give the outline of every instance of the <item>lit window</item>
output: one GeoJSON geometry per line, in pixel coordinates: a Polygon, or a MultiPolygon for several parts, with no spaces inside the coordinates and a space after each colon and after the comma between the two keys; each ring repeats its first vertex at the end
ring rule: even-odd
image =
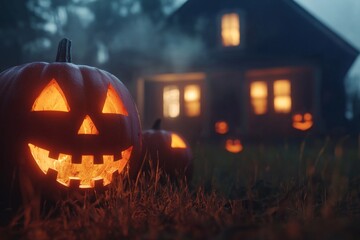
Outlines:
{"type": "Polygon", "coordinates": [[[176,86],[166,86],[168,87],[164,87],[163,94],[163,111],[164,117],[168,117],[173,118],[178,117],[180,113],[180,104],[179,100],[180,94],[179,88],[176,86]]]}
{"type": "Polygon", "coordinates": [[[251,102],[253,109],[254,113],[258,115],[265,114],[267,111],[267,101],[268,91],[266,82],[261,81],[251,82],[250,89],[251,102]]]}
{"type": "Polygon", "coordinates": [[[222,16],[221,23],[221,28],[222,42],[223,46],[236,46],[240,45],[240,19],[238,14],[234,13],[228,13],[230,14],[225,14],[222,16]]]}
{"type": "Polygon", "coordinates": [[[200,116],[200,87],[197,85],[189,85],[185,87],[184,91],[185,111],[186,115],[190,117],[200,116]]]}
{"type": "Polygon", "coordinates": [[[289,113],[291,110],[292,101],[291,100],[291,90],[290,81],[288,80],[278,80],[274,81],[274,108],[275,112],[282,113],[289,113]]]}

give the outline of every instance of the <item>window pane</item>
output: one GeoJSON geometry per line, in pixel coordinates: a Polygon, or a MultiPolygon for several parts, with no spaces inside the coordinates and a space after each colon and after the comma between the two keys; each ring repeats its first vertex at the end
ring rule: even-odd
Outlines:
{"type": "Polygon", "coordinates": [[[184,100],[187,102],[193,101],[197,101],[200,100],[200,87],[197,85],[189,85],[185,87],[184,96],[184,100]]]}
{"type": "Polygon", "coordinates": [[[234,13],[229,13],[231,14],[224,14],[222,17],[221,24],[221,28],[222,40],[223,46],[236,46],[240,45],[240,19],[238,14],[234,13]]]}
{"type": "Polygon", "coordinates": [[[201,111],[200,100],[200,87],[197,85],[189,85],[185,87],[184,91],[185,111],[186,115],[190,117],[192,117],[199,116],[201,111]]]}
{"type": "Polygon", "coordinates": [[[252,99],[252,104],[254,113],[258,115],[265,114],[267,111],[267,99],[252,99]]]}
{"type": "Polygon", "coordinates": [[[251,97],[254,98],[267,98],[268,93],[267,86],[266,82],[260,81],[256,81],[258,82],[252,82],[251,85],[251,97]]]}
{"type": "Polygon", "coordinates": [[[291,85],[289,80],[278,80],[274,81],[274,108],[276,112],[283,113],[287,113],[291,111],[291,107],[292,103],[291,98],[291,85]]]}
{"type": "Polygon", "coordinates": [[[281,113],[286,113],[290,112],[291,108],[291,98],[288,96],[279,96],[274,98],[274,103],[275,111],[281,113]]]}
{"type": "Polygon", "coordinates": [[[168,117],[173,118],[178,117],[180,113],[180,104],[179,100],[180,94],[179,88],[176,86],[166,86],[168,87],[164,87],[163,94],[163,111],[164,117],[168,117]]]}
{"type": "Polygon", "coordinates": [[[290,91],[291,93],[290,86],[290,81],[288,80],[276,80],[274,83],[274,96],[290,96],[290,91]]]}
{"type": "Polygon", "coordinates": [[[250,89],[251,102],[253,109],[254,113],[258,115],[263,114],[265,114],[267,111],[267,101],[268,91],[266,82],[261,81],[251,82],[250,89]]]}

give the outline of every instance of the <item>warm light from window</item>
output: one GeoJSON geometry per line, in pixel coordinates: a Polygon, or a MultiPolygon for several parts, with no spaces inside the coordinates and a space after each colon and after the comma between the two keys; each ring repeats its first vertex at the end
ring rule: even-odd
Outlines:
{"type": "Polygon", "coordinates": [[[163,94],[163,111],[164,117],[168,117],[173,118],[178,117],[180,113],[180,101],[179,103],[180,96],[180,92],[178,87],[176,86],[166,86],[168,87],[164,87],[163,94]]]}
{"type": "Polygon", "coordinates": [[[200,114],[200,87],[197,85],[189,85],[184,88],[185,112],[187,116],[192,117],[199,116],[200,114]]]}
{"type": "Polygon", "coordinates": [[[265,114],[267,110],[267,101],[268,91],[266,82],[261,81],[251,82],[250,89],[251,102],[253,109],[254,113],[258,115],[265,114]]]}
{"type": "Polygon", "coordinates": [[[228,123],[225,121],[219,121],[215,123],[215,129],[216,133],[221,134],[226,134],[228,132],[229,128],[228,123]]]}
{"type": "Polygon", "coordinates": [[[234,13],[228,13],[230,14],[225,14],[222,16],[221,23],[221,30],[222,40],[223,46],[236,46],[240,45],[240,19],[238,14],[234,13]]]}
{"type": "Polygon", "coordinates": [[[288,80],[278,80],[274,81],[274,106],[275,112],[282,113],[289,113],[291,110],[292,101],[291,100],[291,90],[290,81],[288,80]]]}

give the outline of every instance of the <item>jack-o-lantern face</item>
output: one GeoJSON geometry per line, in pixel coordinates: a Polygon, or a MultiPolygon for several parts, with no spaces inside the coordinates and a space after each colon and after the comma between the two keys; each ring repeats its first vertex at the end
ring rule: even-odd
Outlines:
{"type": "Polygon", "coordinates": [[[229,129],[228,123],[226,121],[220,120],[222,121],[217,121],[215,124],[215,132],[219,134],[224,134],[228,133],[229,129]]]}
{"type": "Polygon", "coordinates": [[[140,153],[141,141],[141,129],[137,109],[129,92],[119,79],[109,73],[89,66],[77,65],[67,62],[56,62],[52,63],[36,62],[10,69],[0,74],[0,111],[2,116],[0,128],[2,135],[0,140],[7,139],[6,146],[0,151],[7,151],[3,156],[13,156],[6,161],[15,161],[9,165],[21,165],[26,171],[18,174],[28,174],[40,185],[48,185],[53,182],[58,186],[77,188],[92,188],[105,186],[113,182],[113,175],[123,172],[127,164],[136,161],[133,157],[140,153]]]}
{"type": "Polygon", "coordinates": [[[186,149],[187,147],[186,143],[184,141],[180,136],[175,133],[171,133],[170,135],[171,137],[171,142],[170,147],[173,149],[186,149]]]}
{"type": "Polygon", "coordinates": [[[225,148],[228,152],[235,153],[239,153],[243,150],[243,146],[240,140],[238,139],[227,139],[225,143],[225,148]]]}
{"type": "Polygon", "coordinates": [[[301,131],[305,131],[309,129],[313,126],[313,119],[311,114],[310,113],[307,113],[303,114],[297,114],[293,115],[293,122],[292,124],[293,128],[294,128],[301,131]]]}
{"type": "MultiPolygon", "coordinates": [[[[131,155],[132,145],[120,153],[121,159],[113,159],[116,154],[108,155],[108,154],[100,156],[101,160],[96,160],[97,164],[94,164],[94,155],[81,155],[81,163],[72,163],[72,157],[71,153],[60,152],[57,158],[49,157],[49,150],[37,146],[31,143],[28,143],[32,156],[41,170],[46,174],[50,171],[56,174],[56,181],[66,186],[77,184],[81,188],[90,188],[95,186],[97,182],[102,182],[103,185],[108,185],[112,179],[112,175],[116,172],[121,172],[127,163],[131,155]]],[[[70,112],[70,108],[68,104],[65,95],[54,78],[50,83],[45,87],[32,106],[32,111],[49,111],[70,112]]],[[[112,85],[109,85],[107,92],[106,97],[102,111],[103,114],[116,114],[128,116],[128,112],[121,99],[117,94],[112,85]]],[[[92,120],[89,115],[86,115],[83,120],[77,132],[78,135],[98,135],[100,134],[95,124],[92,120]]]]}
{"type": "MultiPolygon", "coordinates": [[[[160,119],[154,125],[152,129],[147,130],[143,132],[143,157],[147,154],[148,159],[151,163],[150,165],[155,169],[158,167],[171,177],[176,177],[176,173],[183,174],[190,180],[192,175],[192,152],[190,146],[186,142],[181,136],[174,132],[162,130],[160,128],[160,119]]],[[[149,170],[148,162],[147,161],[145,167],[144,165],[144,170],[149,170]]]]}

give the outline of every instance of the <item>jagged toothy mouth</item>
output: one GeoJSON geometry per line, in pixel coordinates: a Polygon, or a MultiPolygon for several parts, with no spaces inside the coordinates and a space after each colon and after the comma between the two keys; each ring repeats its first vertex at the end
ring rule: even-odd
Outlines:
{"type": "Polygon", "coordinates": [[[45,174],[53,176],[56,180],[58,182],[63,185],[68,187],[93,188],[96,186],[105,186],[111,183],[114,173],[118,172],[119,174],[124,169],[130,158],[132,150],[132,146],[121,152],[121,158],[117,160],[114,160],[114,155],[102,155],[102,162],[98,164],[94,163],[94,155],[81,155],[81,163],[72,163],[72,155],[60,153],[57,159],[50,157],[49,156],[50,151],[30,143],[28,144],[31,153],[36,162],[39,167],[45,174]]]}

